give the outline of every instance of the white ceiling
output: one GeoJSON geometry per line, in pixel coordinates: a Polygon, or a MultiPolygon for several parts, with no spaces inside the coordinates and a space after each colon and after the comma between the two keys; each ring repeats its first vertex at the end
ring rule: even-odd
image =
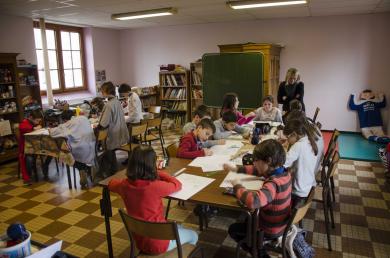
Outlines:
{"type": "Polygon", "coordinates": [[[390,12],[390,0],[309,0],[308,4],[304,5],[267,8],[260,8],[241,10],[233,10],[226,6],[226,0],[0,0],[0,14],[21,16],[35,18],[44,17],[46,21],[85,26],[91,26],[122,29],[125,28],[134,28],[205,23],[252,20],[274,18],[343,15],[384,12],[390,12]],[[177,15],[150,18],[138,20],[116,21],[111,20],[111,14],[160,8],[164,7],[176,7],[178,11],[177,15]]]}

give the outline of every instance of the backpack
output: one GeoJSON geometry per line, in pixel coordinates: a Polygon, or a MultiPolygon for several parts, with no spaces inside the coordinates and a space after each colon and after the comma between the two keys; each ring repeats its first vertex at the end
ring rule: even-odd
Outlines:
{"type": "Polygon", "coordinates": [[[312,247],[305,241],[306,231],[303,230],[298,232],[293,242],[293,248],[297,256],[303,258],[311,258],[315,256],[315,251],[313,247],[312,247]]]}

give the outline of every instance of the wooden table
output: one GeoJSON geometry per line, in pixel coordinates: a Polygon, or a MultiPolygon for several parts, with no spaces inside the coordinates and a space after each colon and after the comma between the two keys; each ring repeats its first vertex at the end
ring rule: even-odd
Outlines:
{"type": "MultiPolygon", "coordinates": [[[[69,189],[72,189],[72,185],[70,171],[70,166],[73,166],[75,161],[67,143],[67,139],[63,137],[51,137],[48,132],[45,131],[45,129],[41,129],[37,132],[26,133],[24,136],[25,140],[24,153],[29,155],[48,156],[52,157],[56,159],[56,165],[58,169],[57,159],[66,165],[67,173],[68,185],[69,189]]],[[[75,171],[74,173],[74,188],[77,188],[75,171]]]]}
{"type": "MultiPolygon", "coordinates": [[[[220,185],[228,173],[224,171],[209,172],[207,173],[200,172],[199,168],[189,167],[187,166],[192,160],[176,158],[171,158],[165,170],[169,173],[172,174],[185,167],[188,168],[182,173],[186,173],[201,176],[206,176],[215,179],[213,182],[186,201],[232,210],[237,210],[245,212],[247,215],[248,223],[248,227],[252,228],[252,223],[253,219],[252,216],[255,212],[249,210],[239,205],[235,197],[223,194],[224,188],[221,188],[220,185]]],[[[122,170],[114,175],[99,182],[99,185],[103,187],[102,196],[100,203],[101,215],[104,216],[106,229],[106,233],[109,256],[110,258],[114,257],[113,254],[111,234],[110,223],[110,217],[112,217],[112,212],[110,196],[110,192],[107,187],[110,180],[115,179],[122,179],[126,178],[126,170],[122,170]]],[[[204,219],[206,214],[200,215],[200,220],[204,219]]],[[[251,251],[257,253],[257,249],[256,249],[251,251]]],[[[173,198],[167,197],[169,199],[173,198]]],[[[203,230],[202,226],[201,230],[203,230]]],[[[207,219],[206,224],[207,226],[207,219]]]]}

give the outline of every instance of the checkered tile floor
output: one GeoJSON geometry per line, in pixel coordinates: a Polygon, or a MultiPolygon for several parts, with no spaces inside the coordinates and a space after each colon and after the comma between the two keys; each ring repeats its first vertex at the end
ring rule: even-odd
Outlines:
{"type": "MultiPolygon", "coordinates": [[[[25,188],[17,177],[17,162],[5,164],[0,166],[0,233],[5,231],[9,224],[18,221],[24,223],[31,232],[34,240],[44,243],[52,243],[58,240],[64,240],[63,250],[80,257],[107,257],[104,221],[100,215],[99,202],[101,195],[101,188],[94,187],[86,191],[78,190],[69,191],[67,187],[64,169],[57,176],[54,165],[50,175],[54,182],[39,182],[25,188]]],[[[316,257],[390,257],[390,187],[385,181],[382,164],[342,160],[339,165],[336,177],[336,197],[335,216],[336,228],[332,230],[333,252],[327,251],[327,244],[322,207],[318,204],[313,204],[304,221],[304,228],[309,231],[307,240],[316,248],[316,257]]],[[[235,243],[227,235],[227,229],[230,224],[236,221],[240,214],[228,211],[222,211],[210,221],[209,229],[201,233],[199,244],[205,248],[206,257],[225,258],[234,257],[234,251],[235,243]]],[[[118,213],[118,208],[123,206],[121,199],[112,193],[113,215],[111,222],[115,257],[129,257],[129,243],[127,234],[123,226],[118,213]]],[[[184,207],[175,206],[170,212],[169,218],[181,222],[185,226],[198,230],[198,219],[192,212],[194,205],[186,203],[184,207]]],[[[166,145],[178,139],[177,132],[172,131],[165,134],[166,145]]],[[[156,143],[156,151],[161,154],[161,147],[156,143]]],[[[118,154],[119,160],[127,155],[118,154]]]]}

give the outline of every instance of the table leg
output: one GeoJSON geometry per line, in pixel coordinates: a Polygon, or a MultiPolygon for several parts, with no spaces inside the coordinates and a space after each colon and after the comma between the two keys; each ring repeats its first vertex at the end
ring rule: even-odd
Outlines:
{"type": "Polygon", "coordinates": [[[112,242],[110,224],[110,217],[112,217],[112,211],[109,188],[105,187],[104,186],[102,193],[102,198],[100,201],[100,203],[101,215],[104,216],[106,231],[107,246],[108,250],[109,258],[113,258],[114,257],[113,252],[112,242]]]}
{"type": "Polygon", "coordinates": [[[76,176],[76,170],[74,166],[73,168],[73,173],[74,183],[73,181],[74,185],[74,188],[77,189],[76,176]]]}
{"type": "Polygon", "coordinates": [[[70,173],[70,169],[69,165],[66,165],[67,173],[68,182],[68,186],[71,191],[72,188],[71,177],[70,173]]]}

